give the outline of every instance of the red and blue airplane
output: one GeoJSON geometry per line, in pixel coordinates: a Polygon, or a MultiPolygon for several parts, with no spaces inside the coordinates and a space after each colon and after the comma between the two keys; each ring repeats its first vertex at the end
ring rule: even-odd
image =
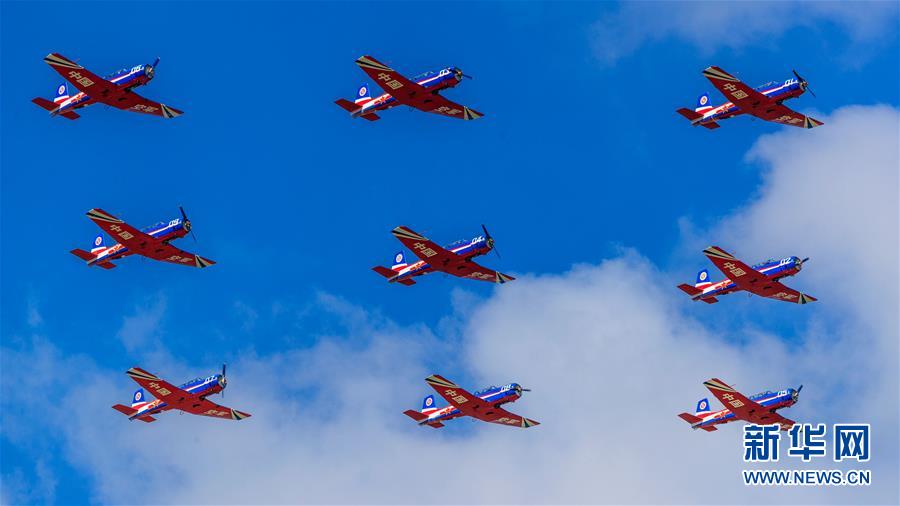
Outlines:
{"type": "Polygon", "coordinates": [[[184,113],[179,110],[147,99],[134,92],[134,88],[148,84],[153,78],[160,59],[151,64],[143,64],[127,69],[120,70],[103,77],[97,75],[57,53],[51,53],[43,59],[48,64],[80,92],[70,97],[67,81],[60,84],[53,101],[38,97],[31,101],[49,111],[51,116],[57,115],[73,120],[78,119],[80,115],[75,110],[97,103],[105,104],[119,109],[169,118],[174,118],[184,113]]]}
{"type": "Polygon", "coordinates": [[[501,284],[514,280],[514,277],[484,267],[471,260],[475,257],[486,254],[494,248],[494,240],[487,231],[486,227],[482,225],[484,235],[468,240],[460,240],[444,248],[404,226],[399,226],[392,230],[392,234],[405,246],[414,252],[420,260],[410,265],[405,261],[405,255],[402,251],[397,253],[392,267],[374,266],[373,270],[388,279],[391,283],[396,282],[407,286],[415,284],[414,277],[437,271],[465,278],[492,282],[501,284]]]}
{"type": "Polygon", "coordinates": [[[693,429],[702,429],[709,432],[717,430],[716,426],[738,420],[742,420],[753,424],[766,425],[779,424],[782,430],[788,430],[795,422],[776,413],[777,410],[794,405],[798,400],[802,385],[796,389],[790,388],[777,392],[768,391],[754,395],[748,398],[717,378],[713,378],[703,383],[708,389],[726,408],[718,411],[711,411],[708,397],[698,401],[695,414],[683,413],[677,415],[690,424],[693,429]]]}
{"type": "Polygon", "coordinates": [[[138,367],[131,368],[125,373],[142,387],[134,392],[131,407],[118,404],[111,407],[127,416],[131,420],[139,420],[149,423],[156,420],[153,415],[173,409],[197,415],[227,419],[240,420],[250,417],[250,414],[216,404],[208,400],[208,396],[221,392],[224,397],[224,390],[227,385],[226,368],[223,363],[221,374],[216,374],[203,378],[196,378],[177,387],[138,367]],[[143,389],[149,390],[155,399],[149,402],[145,397],[143,389]]]}
{"type": "Polygon", "coordinates": [[[161,222],[139,230],[101,209],[91,209],[85,214],[102,229],[121,242],[109,247],[104,246],[104,239],[102,233],[95,238],[92,249],[88,252],[80,249],[71,250],[72,254],[86,261],[88,266],[96,265],[105,269],[111,269],[117,266],[112,262],[130,255],[136,254],[156,260],[181,265],[188,265],[200,268],[204,268],[217,263],[211,260],[172,246],[169,241],[183,237],[189,233],[193,236],[191,229],[191,223],[184,210],[180,207],[181,217],[165,222],[161,222]]]}
{"type": "Polygon", "coordinates": [[[516,401],[526,392],[531,390],[522,388],[519,384],[513,383],[500,387],[492,386],[474,393],[470,393],[452,382],[438,375],[432,375],[424,380],[435,389],[450,405],[443,408],[436,408],[433,394],[425,397],[421,411],[408,410],[403,413],[422,425],[426,425],[436,428],[443,427],[445,421],[464,416],[470,416],[479,420],[502,425],[527,428],[539,425],[539,422],[516,415],[500,407],[504,404],[516,401]]]}
{"type": "Polygon", "coordinates": [[[784,100],[798,97],[808,90],[815,96],[809,88],[808,81],[802,78],[797,72],[793,71],[795,78],[777,82],[771,82],[755,88],[750,87],[718,67],[712,66],[703,71],[703,75],[708,78],[715,87],[731,101],[715,107],[709,104],[709,94],[700,95],[696,109],[681,108],[676,111],[689,120],[695,126],[699,125],[709,129],[719,128],[719,121],[746,113],[764,120],[808,129],[823,125],[822,122],[794,111],[783,105],[784,100]]]}
{"type": "Polygon", "coordinates": [[[370,56],[362,56],[355,62],[366,74],[383,88],[385,93],[373,99],[367,84],[360,85],[354,102],[341,98],[334,102],[349,112],[352,117],[361,117],[372,122],[381,118],[375,113],[399,105],[406,105],[422,111],[467,120],[482,118],[482,113],[448,100],[438,93],[443,90],[454,87],[460,83],[463,78],[472,78],[456,67],[448,67],[435,71],[426,72],[409,79],[370,56]]]}
{"type": "Polygon", "coordinates": [[[816,301],[815,297],[801,293],[782,284],[780,279],[797,274],[810,258],[801,259],[795,256],[787,257],[780,260],[770,259],[750,267],[715,245],[704,250],[704,254],[726,275],[726,279],[715,283],[709,282],[709,272],[705,269],[698,273],[695,285],[683,284],[677,286],[696,301],[701,300],[709,304],[718,302],[718,296],[742,290],[767,298],[800,304],[816,301]]]}

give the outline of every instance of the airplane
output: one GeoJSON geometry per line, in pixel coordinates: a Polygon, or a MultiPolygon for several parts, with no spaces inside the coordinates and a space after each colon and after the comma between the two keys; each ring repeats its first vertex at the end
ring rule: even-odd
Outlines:
{"type": "Polygon", "coordinates": [[[361,85],[353,102],[342,98],[335,101],[336,104],[348,111],[353,118],[360,117],[370,121],[381,119],[376,112],[400,105],[406,105],[419,110],[455,118],[470,120],[481,118],[483,114],[475,110],[448,100],[439,94],[440,91],[457,86],[465,78],[472,79],[460,69],[452,66],[433,71],[425,72],[409,79],[370,56],[363,56],[356,60],[356,64],[386,92],[372,99],[368,84],[361,85]]]}
{"type": "Polygon", "coordinates": [[[801,293],[782,284],[780,279],[797,274],[810,258],[801,259],[795,256],[787,257],[780,260],[770,259],[750,267],[715,245],[704,250],[704,254],[726,275],[726,279],[715,283],[709,282],[709,273],[706,268],[698,273],[695,285],[682,284],[677,287],[691,296],[694,301],[701,300],[709,304],[717,302],[719,296],[742,290],[767,298],[800,304],[816,301],[815,297],[801,293]]]}
{"type": "Polygon", "coordinates": [[[392,234],[399,239],[402,244],[411,250],[420,260],[412,264],[407,264],[403,251],[395,254],[393,267],[376,266],[371,269],[385,277],[391,283],[395,282],[408,286],[415,284],[414,277],[436,271],[442,272],[465,278],[493,282],[501,284],[514,280],[514,277],[486,268],[474,262],[471,258],[486,254],[494,248],[494,240],[487,231],[486,227],[482,225],[484,235],[468,240],[459,240],[444,248],[404,226],[399,226],[392,230],[392,234]]]}
{"type": "Polygon", "coordinates": [[[796,71],[792,71],[795,77],[782,81],[774,81],[755,88],[751,88],[719,67],[711,66],[702,72],[719,91],[732,101],[714,107],[709,104],[709,94],[705,93],[698,98],[697,107],[693,110],[681,108],[676,111],[689,120],[693,126],[699,125],[709,129],[720,128],[719,121],[746,113],[764,120],[808,129],[820,126],[825,123],[799,113],[783,105],[784,100],[798,97],[807,91],[816,96],[809,88],[808,81],[800,76],[796,71]]]}
{"type": "Polygon", "coordinates": [[[49,111],[51,116],[60,116],[73,120],[81,117],[75,110],[98,103],[129,111],[159,116],[169,119],[179,116],[184,112],[166,105],[149,100],[133,92],[134,88],[148,84],[153,78],[160,60],[158,57],[153,64],[142,64],[114,72],[104,77],[97,75],[57,53],[50,53],[43,60],[67,80],[58,86],[55,98],[51,101],[41,97],[33,98],[32,102],[49,111]],[[70,96],[68,81],[79,91],[74,96],[70,96]]]}
{"type": "Polygon", "coordinates": [[[72,254],[86,261],[88,266],[96,265],[105,269],[111,269],[117,266],[112,262],[135,253],[155,260],[182,265],[188,265],[200,268],[204,268],[217,263],[208,259],[172,246],[169,241],[183,237],[189,233],[196,239],[191,229],[191,223],[183,209],[179,207],[182,217],[173,219],[167,222],[161,222],[139,230],[101,209],[91,209],[86,214],[95,224],[115,238],[121,241],[109,247],[104,246],[104,238],[101,233],[94,240],[93,247],[89,252],[81,249],[70,250],[72,254]]]}
{"type": "Polygon", "coordinates": [[[778,424],[785,431],[791,428],[796,422],[777,414],[777,410],[794,405],[798,400],[802,385],[796,389],[790,388],[777,392],[767,391],[752,396],[748,398],[717,378],[713,378],[703,383],[708,389],[726,407],[720,411],[711,412],[708,397],[698,401],[695,414],[683,413],[677,415],[690,424],[693,429],[702,429],[709,432],[716,431],[716,426],[738,420],[742,420],[753,424],[766,425],[778,424]]]}
{"type": "Polygon", "coordinates": [[[149,423],[156,420],[153,415],[157,415],[162,412],[174,409],[196,415],[236,420],[240,420],[250,417],[250,414],[216,404],[206,399],[209,396],[221,392],[224,397],[224,390],[227,385],[226,367],[223,363],[221,374],[216,374],[203,378],[196,378],[177,387],[138,367],[131,368],[125,373],[142,387],[134,392],[131,407],[116,403],[112,408],[128,416],[129,420],[138,420],[149,423]],[[146,388],[156,398],[152,401],[147,401],[144,394],[146,388]]]}
{"type": "Polygon", "coordinates": [[[434,394],[424,397],[422,411],[406,410],[404,413],[421,425],[426,425],[436,428],[443,427],[445,421],[464,416],[470,416],[479,420],[502,425],[529,428],[540,424],[539,422],[516,415],[500,407],[503,404],[516,401],[526,392],[531,390],[522,388],[519,384],[513,383],[500,387],[492,386],[474,393],[470,393],[452,382],[438,375],[432,375],[424,380],[435,389],[450,405],[439,409],[435,407],[434,394]]]}

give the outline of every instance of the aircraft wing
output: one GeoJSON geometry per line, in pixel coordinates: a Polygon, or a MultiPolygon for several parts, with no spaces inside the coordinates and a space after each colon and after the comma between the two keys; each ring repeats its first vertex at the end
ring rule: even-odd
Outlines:
{"type": "Polygon", "coordinates": [[[194,395],[138,367],[133,367],[126,372],[132,379],[158,399],[162,400],[168,404],[174,406],[178,406],[186,401],[189,401],[196,398],[194,395]]]}
{"type": "Polygon", "coordinates": [[[460,262],[442,271],[456,276],[471,279],[497,283],[500,284],[514,280],[514,277],[498,272],[480,265],[471,260],[460,262]]]}
{"type": "Polygon", "coordinates": [[[709,79],[714,86],[734,104],[747,113],[765,120],[798,127],[809,128],[820,126],[824,123],[794,111],[748,86],[738,79],[716,66],[711,66],[703,71],[703,75],[709,79]]]}
{"type": "Polygon", "coordinates": [[[118,94],[120,91],[116,84],[106,80],[81,66],[69,60],[58,53],[51,53],[44,58],[44,61],[80,91],[85,93],[92,98],[105,102],[111,94],[118,94]]]}
{"type": "Polygon", "coordinates": [[[794,290],[756,270],[716,246],[712,246],[703,251],[705,255],[730,279],[739,287],[752,293],[760,296],[793,303],[804,304],[818,300],[814,297],[794,290]]]}
{"type": "Polygon", "coordinates": [[[752,423],[763,424],[780,424],[783,430],[792,426],[795,422],[767,409],[759,404],[749,399],[717,378],[713,378],[703,383],[710,392],[738,418],[752,423]]]}
{"type": "Polygon", "coordinates": [[[439,269],[448,265],[465,261],[454,253],[442,247],[425,237],[417,233],[405,226],[399,226],[392,230],[392,234],[405,246],[409,249],[419,258],[427,262],[434,267],[439,269]]]}
{"type": "Polygon", "coordinates": [[[132,91],[124,91],[107,103],[119,109],[146,114],[159,116],[164,118],[169,119],[182,115],[183,111],[162,104],[145,98],[132,91]]]}
{"type": "Polygon", "coordinates": [[[201,268],[214,264],[215,262],[192,253],[187,252],[138,230],[132,226],[99,208],[88,210],[87,216],[96,224],[132,252],[156,260],[183,265],[190,265],[201,268]]]}
{"type": "Polygon", "coordinates": [[[481,118],[484,114],[451,101],[407,78],[393,69],[383,64],[370,56],[362,56],[355,63],[374,81],[399,102],[423,111],[461,119],[469,120],[481,118]]]}
{"type": "Polygon", "coordinates": [[[540,424],[538,422],[513,414],[501,408],[494,406],[439,375],[432,375],[425,379],[430,386],[449,403],[456,407],[465,415],[487,422],[526,428],[540,424]]]}
{"type": "Polygon", "coordinates": [[[219,405],[207,399],[198,399],[189,405],[186,404],[178,407],[179,409],[192,414],[226,419],[239,420],[250,417],[252,415],[237,410],[219,405]]]}

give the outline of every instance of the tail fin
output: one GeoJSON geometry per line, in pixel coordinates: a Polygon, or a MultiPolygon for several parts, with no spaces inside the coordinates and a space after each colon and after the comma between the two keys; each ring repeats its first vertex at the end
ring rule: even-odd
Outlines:
{"type": "Polygon", "coordinates": [[[104,242],[104,238],[102,234],[98,234],[100,235],[96,236],[93,242],[93,246],[90,252],[95,255],[99,252],[105,250],[104,242]]]}
{"type": "Polygon", "coordinates": [[[697,104],[694,111],[701,114],[713,108],[710,104],[709,93],[704,93],[698,97],[697,104]]]}
{"type": "Polygon", "coordinates": [[[53,101],[56,105],[66,100],[70,97],[67,84],[68,83],[64,82],[59,85],[56,91],[56,95],[53,101]]]}
{"type": "Polygon", "coordinates": [[[694,286],[699,289],[703,290],[702,289],[712,284],[709,280],[709,273],[708,269],[704,269],[699,271],[697,275],[696,281],[694,286]]]}
{"type": "Polygon", "coordinates": [[[708,398],[704,398],[699,400],[696,407],[695,411],[695,415],[702,415],[711,412],[708,398]]]}
{"type": "Polygon", "coordinates": [[[132,401],[131,405],[132,409],[138,409],[148,403],[146,402],[144,392],[142,388],[134,392],[132,401]]]}
{"type": "Polygon", "coordinates": [[[396,272],[398,272],[407,267],[408,265],[405,259],[405,254],[401,251],[395,255],[394,259],[394,263],[391,269],[396,272]]]}
{"type": "Polygon", "coordinates": [[[427,416],[431,413],[437,410],[434,399],[434,395],[428,395],[423,399],[423,403],[421,413],[427,416]]]}
{"type": "Polygon", "coordinates": [[[354,103],[360,106],[372,100],[372,98],[367,83],[362,84],[357,91],[356,97],[354,103]]]}

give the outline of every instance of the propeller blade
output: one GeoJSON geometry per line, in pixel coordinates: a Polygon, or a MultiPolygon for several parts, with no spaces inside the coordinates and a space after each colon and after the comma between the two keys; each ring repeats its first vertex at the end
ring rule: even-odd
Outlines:
{"type": "Polygon", "coordinates": [[[795,76],[800,83],[803,88],[810,93],[813,97],[817,98],[815,94],[811,89],[807,80],[805,79],[796,72],[796,70],[792,69],[792,71],[795,76]]]}
{"type": "MultiPolygon", "coordinates": [[[[181,205],[179,207],[183,220],[184,223],[189,223],[189,219],[187,218],[186,213],[181,205]]],[[[196,236],[194,234],[192,226],[188,229],[190,233],[195,242],[197,242],[196,236]]]]}
{"type": "Polygon", "coordinates": [[[799,394],[801,390],[802,392],[803,387],[802,383],[797,390],[797,394],[799,394]]]}
{"type": "Polygon", "coordinates": [[[496,247],[492,237],[489,233],[484,224],[481,225],[485,235],[485,237],[491,244],[491,246],[495,253],[498,257],[500,259],[502,259],[501,255],[500,255],[498,250],[496,247]]]}
{"type": "Polygon", "coordinates": [[[158,56],[152,65],[153,68],[156,68],[158,65],[160,61],[160,56],[159,58],[158,56]]]}
{"type": "Polygon", "coordinates": [[[222,375],[221,384],[221,390],[220,392],[223,399],[224,397],[224,393],[226,385],[227,387],[226,372],[226,365],[227,364],[223,363],[221,377],[222,375]]]}
{"type": "Polygon", "coordinates": [[[523,388],[520,390],[523,392],[528,392],[532,391],[531,389],[523,388]]]}
{"type": "Polygon", "coordinates": [[[222,370],[222,376],[225,377],[226,375],[226,365],[227,364],[223,363],[222,370]]]}
{"type": "Polygon", "coordinates": [[[799,262],[802,264],[803,264],[810,260],[810,257],[807,257],[803,259],[799,262]]]}

